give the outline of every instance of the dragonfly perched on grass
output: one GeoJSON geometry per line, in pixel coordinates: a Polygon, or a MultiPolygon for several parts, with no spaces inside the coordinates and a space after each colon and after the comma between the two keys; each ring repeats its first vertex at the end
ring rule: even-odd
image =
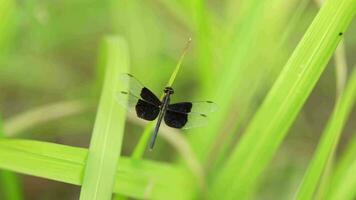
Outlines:
{"type": "Polygon", "coordinates": [[[133,75],[127,73],[120,75],[120,79],[125,83],[128,89],[124,91],[119,91],[117,95],[118,102],[130,111],[136,113],[137,117],[149,121],[157,120],[157,121],[151,140],[150,149],[153,149],[160,126],[163,120],[167,126],[178,129],[187,129],[205,125],[208,121],[208,114],[215,111],[217,107],[215,103],[211,101],[186,102],[170,103],[171,97],[174,93],[173,87],[165,87],[163,91],[164,95],[161,101],[151,90],[150,90],[139,82],[133,75]]]}

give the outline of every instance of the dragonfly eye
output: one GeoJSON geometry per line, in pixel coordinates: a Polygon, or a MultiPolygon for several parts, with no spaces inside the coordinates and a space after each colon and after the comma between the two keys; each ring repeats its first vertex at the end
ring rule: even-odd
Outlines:
{"type": "Polygon", "coordinates": [[[165,87],[164,92],[164,93],[173,94],[174,92],[173,88],[169,87],[165,87]]]}

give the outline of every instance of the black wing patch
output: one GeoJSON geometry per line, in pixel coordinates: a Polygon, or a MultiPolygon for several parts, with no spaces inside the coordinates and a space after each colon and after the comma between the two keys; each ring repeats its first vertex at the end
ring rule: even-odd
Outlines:
{"type": "Polygon", "coordinates": [[[151,103],[157,106],[159,106],[162,104],[161,103],[158,97],[152,92],[147,88],[141,84],[141,82],[136,79],[133,75],[126,73],[120,75],[120,79],[124,85],[127,90],[124,92],[128,92],[130,94],[141,98],[149,103],[151,103]]]}
{"type": "Polygon", "coordinates": [[[207,124],[208,120],[207,115],[212,112],[214,112],[217,108],[216,104],[210,101],[200,101],[198,102],[182,102],[168,105],[167,110],[165,114],[164,120],[167,126],[174,128],[183,129],[188,129],[203,126],[207,124]]]}
{"type": "Polygon", "coordinates": [[[186,124],[188,120],[188,114],[175,112],[173,111],[167,110],[164,117],[164,122],[165,120],[166,125],[170,126],[170,127],[179,129],[183,128],[186,124]]]}
{"type": "Polygon", "coordinates": [[[170,127],[180,129],[188,129],[203,126],[207,124],[208,123],[208,119],[206,115],[202,114],[194,113],[183,113],[167,110],[164,117],[165,124],[170,127]]]}
{"type": "Polygon", "coordinates": [[[136,113],[138,117],[149,121],[152,121],[156,119],[160,111],[159,107],[149,103],[140,99],[139,98],[135,107],[136,113]]]}
{"type": "Polygon", "coordinates": [[[161,102],[156,95],[147,88],[145,87],[143,87],[140,93],[141,98],[157,106],[160,106],[161,104],[161,102]]]}
{"type": "Polygon", "coordinates": [[[147,120],[152,121],[157,118],[160,111],[161,102],[157,96],[147,88],[142,85],[133,75],[126,73],[119,76],[124,85],[128,89],[125,91],[118,91],[117,98],[120,104],[121,104],[130,111],[135,112],[139,118],[147,120]]]}
{"type": "Polygon", "coordinates": [[[208,101],[198,101],[196,102],[183,102],[171,104],[168,106],[167,110],[174,111],[176,112],[189,114],[190,113],[202,114],[207,115],[217,110],[217,106],[214,102],[208,101]]]}
{"type": "Polygon", "coordinates": [[[193,104],[190,102],[180,102],[182,103],[169,104],[168,106],[168,110],[175,111],[181,113],[187,113],[191,112],[192,106],[193,104]]]}

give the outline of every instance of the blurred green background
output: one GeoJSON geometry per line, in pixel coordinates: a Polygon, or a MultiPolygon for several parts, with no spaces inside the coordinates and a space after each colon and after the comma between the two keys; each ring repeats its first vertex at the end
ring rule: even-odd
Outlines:
{"type": "MultiPolygon", "coordinates": [[[[267,1],[231,0],[219,1],[215,0],[203,1],[176,0],[120,1],[78,0],[74,1],[0,0],[0,111],[7,123],[22,113],[57,103],[73,102],[56,113],[41,113],[45,121],[48,115],[65,114],[65,116],[22,130],[14,131],[13,137],[34,139],[88,148],[94,122],[97,102],[100,94],[98,89],[100,74],[97,70],[100,44],[104,37],[110,35],[119,35],[126,39],[129,45],[130,55],[131,73],[157,94],[161,93],[176,64],[188,38],[192,37],[193,41],[174,84],[175,94],[172,101],[191,100],[214,100],[221,108],[217,114],[213,129],[205,128],[189,132],[187,137],[198,157],[205,164],[204,168],[213,169],[220,164],[218,155],[229,151],[241,134],[309,25],[318,11],[320,2],[303,0],[277,0],[267,1]],[[213,137],[215,141],[230,143],[224,150],[211,143],[213,137]],[[207,159],[206,153],[217,150],[214,158],[207,159]],[[204,131],[212,132],[205,136],[204,131]],[[223,135],[225,131],[231,135],[223,135]]],[[[284,142],[263,177],[263,187],[258,189],[255,195],[257,199],[289,199],[296,189],[317,144],[321,133],[333,108],[337,92],[335,73],[335,62],[331,61],[306,103],[284,142]]],[[[26,199],[78,199],[80,188],[67,184],[21,175],[21,181],[26,199]]],[[[344,36],[345,61],[349,72],[356,62],[356,25],[354,21],[344,36]]],[[[160,137],[154,152],[146,152],[145,156],[151,159],[171,162],[175,162],[179,157],[173,147],[160,137]]],[[[142,132],[142,127],[129,120],[123,144],[123,156],[131,154],[142,132]]],[[[356,113],[352,112],[346,125],[340,143],[340,152],[356,129],[356,113]]],[[[12,131],[6,122],[5,129],[12,131]]]]}

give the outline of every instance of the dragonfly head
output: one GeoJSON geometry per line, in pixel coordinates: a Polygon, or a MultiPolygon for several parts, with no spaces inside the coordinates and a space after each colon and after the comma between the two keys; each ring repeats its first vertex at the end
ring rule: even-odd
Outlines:
{"type": "Polygon", "coordinates": [[[171,87],[165,87],[164,92],[166,94],[173,94],[174,92],[173,88],[171,87]]]}

